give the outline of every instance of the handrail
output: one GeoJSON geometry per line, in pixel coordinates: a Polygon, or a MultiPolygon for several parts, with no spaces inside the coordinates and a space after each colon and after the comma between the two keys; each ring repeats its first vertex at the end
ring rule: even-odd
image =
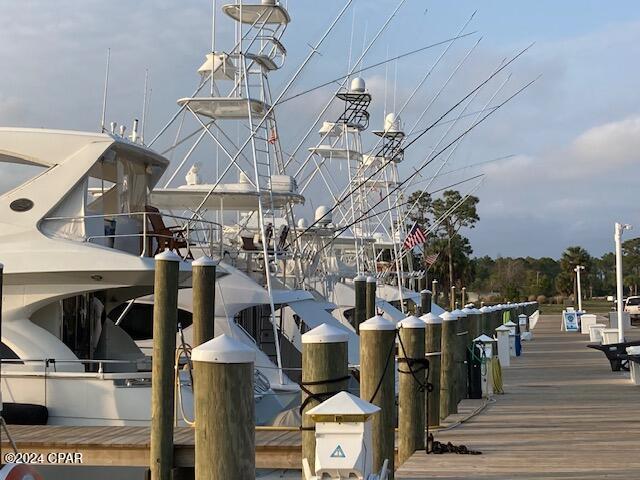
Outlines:
{"type": "Polygon", "coordinates": [[[163,234],[158,232],[150,231],[147,222],[150,214],[154,214],[164,219],[172,219],[177,220],[175,225],[166,226],[167,230],[178,229],[184,236],[187,251],[184,258],[189,257],[193,243],[206,249],[209,245],[210,255],[214,253],[213,249],[214,241],[213,235],[214,231],[218,233],[218,237],[222,240],[224,226],[217,222],[199,218],[196,224],[192,224],[194,218],[186,216],[145,211],[140,212],[105,214],[99,214],[45,217],[42,221],[62,221],[71,223],[88,219],[95,219],[114,220],[121,217],[131,218],[137,216],[142,216],[142,233],[117,233],[100,235],[78,236],[78,239],[91,243],[98,239],[139,238],[143,238],[140,257],[146,257],[149,253],[149,238],[175,239],[174,235],[163,234]],[[206,238],[207,233],[210,238],[206,238]]]}

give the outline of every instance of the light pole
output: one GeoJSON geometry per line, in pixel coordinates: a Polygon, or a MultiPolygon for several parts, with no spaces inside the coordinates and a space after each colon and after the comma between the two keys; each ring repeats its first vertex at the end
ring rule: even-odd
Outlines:
{"type": "Polygon", "coordinates": [[[456,310],[455,309],[455,285],[452,285],[451,287],[450,300],[450,311],[456,310]]]}
{"type": "Polygon", "coordinates": [[[581,274],[580,272],[585,269],[585,267],[581,265],[577,265],[574,269],[576,273],[577,277],[577,281],[578,311],[582,311],[582,302],[581,281],[581,274]]]}
{"type": "Polygon", "coordinates": [[[617,298],[618,339],[620,343],[624,342],[623,310],[623,281],[622,258],[622,242],[621,238],[624,230],[629,230],[633,227],[628,224],[622,224],[616,222],[614,232],[616,263],[616,276],[617,298]]]}

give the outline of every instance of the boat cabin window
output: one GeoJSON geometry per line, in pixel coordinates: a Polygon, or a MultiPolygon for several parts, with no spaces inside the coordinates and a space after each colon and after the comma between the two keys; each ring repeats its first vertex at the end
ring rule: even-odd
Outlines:
{"type": "MultiPolygon", "coordinates": [[[[153,304],[134,303],[120,323],[119,326],[135,340],[148,340],[153,338],[153,304]]],[[[183,330],[192,325],[193,321],[191,312],[182,309],[178,309],[178,322],[181,326],[183,330]]],[[[108,316],[115,323],[127,306],[127,302],[111,310],[108,316]]],[[[178,332],[178,327],[176,324],[176,332],[178,332]]]]}
{"type": "MultiPolygon", "coordinates": [[[[13,360],[18,360],[19,356],[9,347],[5,344],[4,342],[0,343],[0,358],[4,360],[8,359],[13,360]]],[[[22,363],[24,362],[19,362],[22,363]]]]}
{"type": "Polygon", "coordinates": [[[3,195],[13,190],[38,176],[49,168],[39,165],[34,165],[26,163],[21,163],[16,159],[5,157],[0,154],[0,162],[2,162],[2,169],[3,173],[2,178],[2,182],[0,182],[0,195],[3,195]]]}

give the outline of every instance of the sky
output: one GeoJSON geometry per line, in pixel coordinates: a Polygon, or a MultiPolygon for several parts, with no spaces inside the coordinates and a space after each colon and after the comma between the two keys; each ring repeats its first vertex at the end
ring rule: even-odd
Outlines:
{"type": "MultiPolygon", "coordinates": [[[[442,45],[362,73],[374,98],[371,108],[371,127],[381,128],[385,112],[400,109],[435,62],[433,71],[400,114],[407,130],[412,129],[427,105],[432,104],[415,129],[426,127],[483,81],[498,65],[535,41],[533,46],[484,87],[467,107],[468,114],[500,103],[532,79],[540,78],[466,135],[450,157],[446,151],[421,172],[428,177],[448,158],[441,171],[455,171],[432,182],[433,190],[484,172],[484,181],[477,191],[480,222],[465,233],[471,240],[475,255],[559,257],[566,246],[581,245],[597,256],[613,249],[613,223],[619,221],[640,226],[636,186],[640,149],[640,91],[637,87],[640,70],[640,2],[629,0],[610,2],[590,0],[536,1],[485,0],[477,1],[407,0],[364,58],[364,66],[453,37],[473,14],[466,31],[473,35],[457,40],[439,62],[442,45]]],[[[157,132],[176,109],[176,99],[190,95],[200,79],[196,73],[211,45],[211,1],[128,0],[21,0],[0,0],[0,125],[74,129],[96,131],[99,126],[107,48],[112,52],[107,120],[127,124],[141,116],[145,70],[149,71],[151,93],[146,132],[157,132]]],[[[288,93],[295,94],[344,74],[398,4],[400,0],[355,0],[288,93]]],[[[347,0],[288,0],[292,22],[283,38],[288,51],[287,64],[270,79],[274,96],[280,92],[347,0]]],[[[337,87],[332,84],[278,107],[280,138],[286,151],[294,147],[337,87]]],[[[476,117],[472,114],[455,123],[436,126],[408,149],[400,171],[406,176],[437,147],[467,128],[476,117]]],[[[216,26],[218,48],[229,47],[233,26],[218,12],[216,26]]],[[[373,147],[376,138],[365,133],[364,144],[373,147]]],[[[470,181],[457,187],[465,193],[475,185],[470,181]]],[[[454,120],[463,105],[445,118],[454,120]]]]}

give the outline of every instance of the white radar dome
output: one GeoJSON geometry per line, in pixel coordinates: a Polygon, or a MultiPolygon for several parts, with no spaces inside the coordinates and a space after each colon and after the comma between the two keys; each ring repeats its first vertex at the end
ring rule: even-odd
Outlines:
{"type": "Polygon", "coordinates": [[[315,221],[322,225],[329,225],[332,221],[332,214],[328,206],[319,206],[315,211],[315,221]]]}
{"type": "Polygon", "coordinates": [[[401,130],[401,120],[400,116],[394,113],[390,113],[386,115],[384,123],[384,130],[394,132],[401,130]]]}
{"type": "Polygon", "coordinates": [[[355,77],[351,82],[350,87],[350,91],[356,93],[364,93],[366,88],[366,85],[364,79],[360,77],[355,77]]]}
{"type": "Polygon", "coordinates": [[[308,225],[308,224],[305,218],[300,218],[297,222],[297,224],[298,228],[302,229],[306,229],[308,225]]]}

